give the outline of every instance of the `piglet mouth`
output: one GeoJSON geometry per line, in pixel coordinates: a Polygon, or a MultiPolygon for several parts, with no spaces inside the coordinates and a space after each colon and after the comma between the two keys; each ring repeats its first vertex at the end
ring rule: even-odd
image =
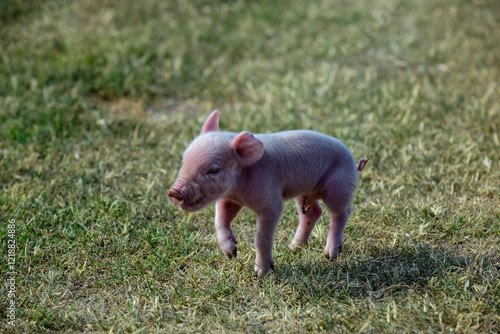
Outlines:
{"type": "Polygon", "coordinates": [[[179,205],[182,207],[195,206],[203,201],[204,197],[202,195],[200,198],[195,201],[188,203],[186,203],[185,201],[179,205]]]}

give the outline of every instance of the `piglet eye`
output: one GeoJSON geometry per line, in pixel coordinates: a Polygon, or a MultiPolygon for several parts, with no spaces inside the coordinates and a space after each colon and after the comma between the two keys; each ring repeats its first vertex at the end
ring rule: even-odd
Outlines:
{"type": "Polygon", "coordinates": [[[214,168],[210,169],[207,173],[207,175],[212,174],[217,174],[220,170],[220,168],[214,168]]]}

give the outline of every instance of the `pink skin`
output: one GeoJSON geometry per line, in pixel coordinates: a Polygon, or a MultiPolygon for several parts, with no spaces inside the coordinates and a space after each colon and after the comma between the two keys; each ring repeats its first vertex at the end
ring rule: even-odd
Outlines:
{"type": "Polygon", "coordinates": [[[290,247],[293,250],[306,243],[316,222],[322,213],[318,200],[322,200],[332,215],[327,242],[324,252],[325,256],[332,260],[337,257],[342,247],[344,228],[351,212],[351,204],[357,185],[358,177],[357,172],[363,169],[368,159],[363,159],[357,164],[348,148],[337,139],[316,132],[303,130],[289,131],[271,134],[252,134],[248,132],[235,133],[219,131],[219,113],[216,109],[208,118],[202,128],[201,134],[191,143],[184,153],[182,167],[174,184],[167,193],[171,201],[186,211],[194,212],[216,201],[215,227],[219,244],[225,255],[230,259],[237,254],[236,239],[230,227],[232,221],[243,206],[248,207],[256,213],[257,223],[255,239],[256,255],[255,270],[260,277],[274,266],[272,251],[275,230],[282,212],[284,200],[295,198],[299,214],[299,225],[290,247]]]}

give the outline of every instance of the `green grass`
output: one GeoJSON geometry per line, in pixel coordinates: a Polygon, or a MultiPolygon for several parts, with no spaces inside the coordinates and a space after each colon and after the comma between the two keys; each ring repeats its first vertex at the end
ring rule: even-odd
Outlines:
{"type": "MultiPolygon", "coordinates": [[[[0,4],[0,230],[3,258],[7,259],[8,219],[16,219],[16,326],[7,326],[7,283],[1,280],[0,330],[8,332],[255,332],[424,332],[491,333],[500,331],[500,88],[499,7],[495,0],[461,1],[200,1],[44,1],[8,0],[0,4]],[[221,128],[232,131],[274,132],[305,127],[337,137],[349,146],[357,158],[371,157],[366,169],[362,172],[352,214],[345,232],[344,251],[333,264],[322,257],[329,220],[324,214],[313,231],[309,247],[295,254],[287,249],[298,223],[294,205],[287,202],[275,240],[276,269],[261,279],[253,276],[255,217],[250,211],[242,211],[232,225],[239,245],[238,260],[228,261],[218,247],[213,226],[214,207],[190,215],[168,203],[166,191],[176,177],[183,149],[197,133],[206,116],[216,107],[222,112],[221,128]]],[[[5,260],[0,267],[1,278],[9,271],[5,260]]]]}

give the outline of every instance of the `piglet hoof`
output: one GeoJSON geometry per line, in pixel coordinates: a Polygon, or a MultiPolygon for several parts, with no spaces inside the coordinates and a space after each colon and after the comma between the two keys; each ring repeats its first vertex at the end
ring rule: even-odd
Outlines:
{"type": "Polygon", "coordinates": [[[292,251],[295,251],[307,246],[308,244],[306,240],[305,242],[294,238],[289,247],[292,251]]]}
{"type": "Polygon", "coordinates": [[[327,246],[324,251],[324,253],[325,257],[331,261],[335,260],[335,258],[337,258],[342,249],[342,244],[341,246],[333,247],[329,247],[327,246]]]}
{"type": "Polygon", "coordinates": [[[266,266],[262,266],[258,264],[255,265],[255,271],[258,277],[262,277],[263,276],[268,272],[270,268],[274,270],[275,268],[274,261],[272,261],[266,266]]]}
{"type": "Polygon", "coordinates": [[[237,255],[237,248],[235,243],[230,241],[225,242],[220,244],[221,249],[223,252],[228,258],[229,259],[235,258],[237,255]]]}
{"type": "Polygon", "coordinates": [[[235,258],[237,255],[237,245],[236,247],[237,242],[236,239],[232,233],[227,237],[226,237],[219,239],[219,245],[224,254],[230,259],[235,258]]]}

